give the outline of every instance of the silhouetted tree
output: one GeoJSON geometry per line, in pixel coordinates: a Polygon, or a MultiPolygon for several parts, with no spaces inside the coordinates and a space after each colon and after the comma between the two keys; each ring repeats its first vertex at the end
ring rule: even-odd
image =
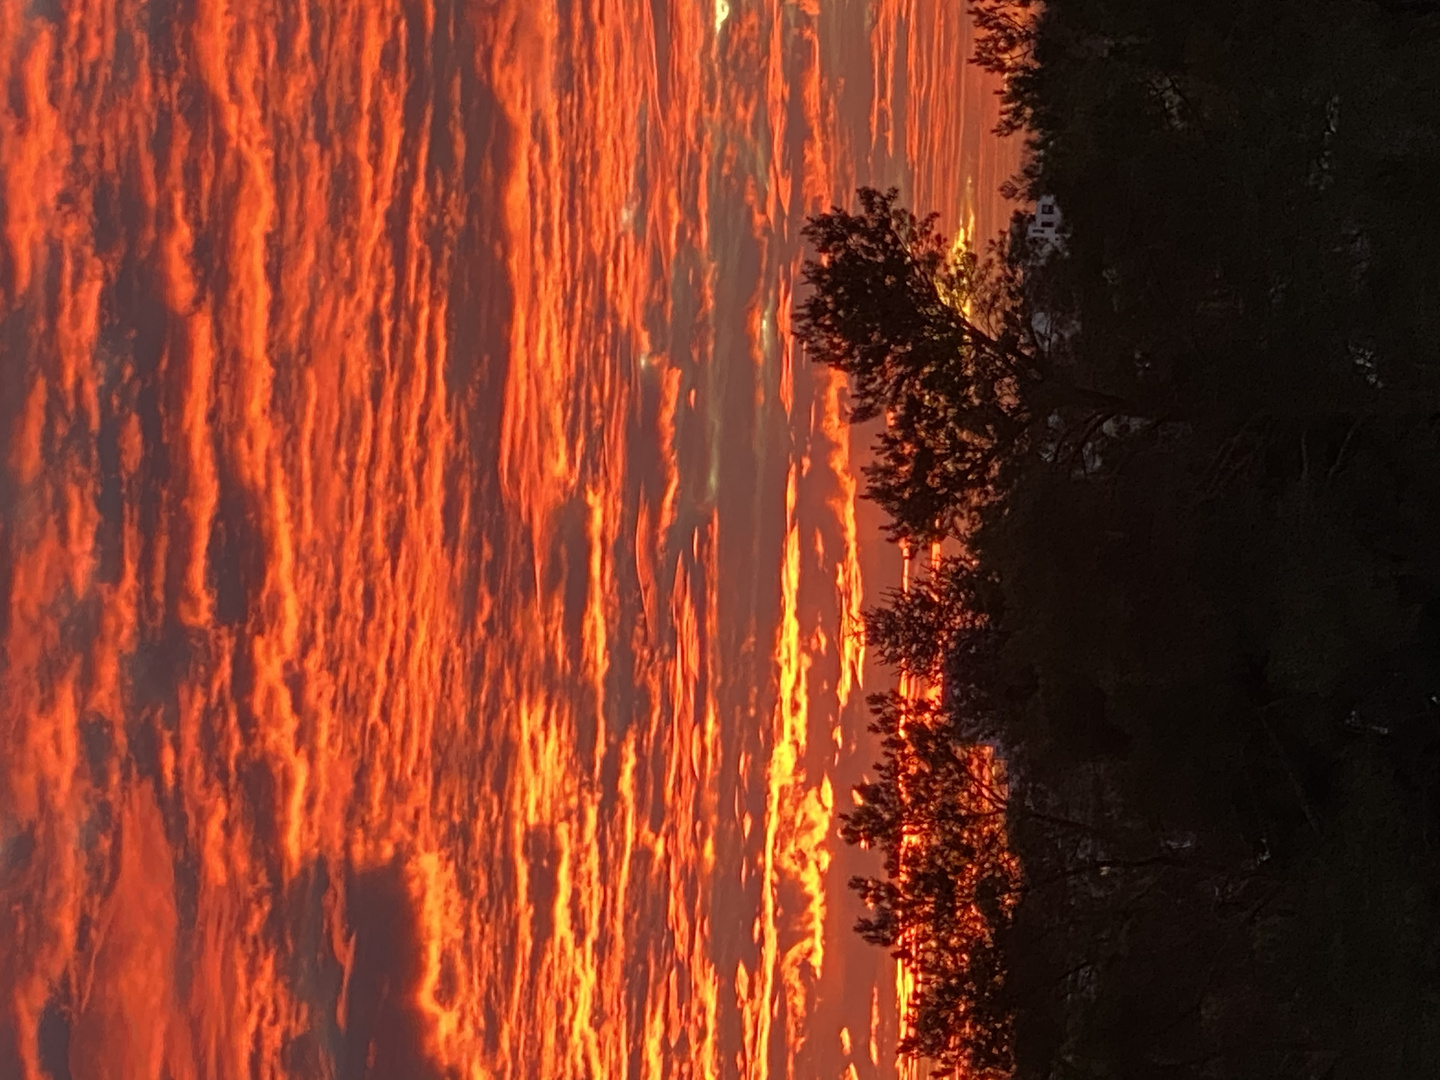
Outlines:
{"type": "Polygon", "coordinates": [[[860,214],[836,208],[810,219],[803,233],[816,254],[803,268],[810,293],[801,304],[795,332],[811,358],[843,372],[851,379],[852,421],[885,420],[875,443],[876,461],[866,468],[867,494],[888,511],[891,536],[928,540],[949,533],[958,514],[992,490],[1000,463],[1022,437],[1030,418],[1024,388],[1040,378],[1032,335],[1023,323],[1011,322],[990,333],[966,316],[964,306],[975,291],[976,262],[973,256],[952,257],[948,241],[934,230],[935,215],[920,219],[895,204],[899,192],[860,189],[860,214]]]}
{"type": "Polygon", "coordinates": [[[878,851],[883,868],[853,883],[868,908],[860,933],[905,959],[919,979],[900,1049],[981,1075],[1196,1080],[1257,1076],[1304,1080],[1439,1076],[1440,833],[1440,336],[1440,11],[1412,0],[1216,0],[1187,6],[1156,0],[976,0],[977,62],[1004,76],[1004,123],[1023,127],[1031,151],[1015,193],[1056,195],[1067,227],[1062,247],[1029,251],[1024,214],[982,265],[883,193],[862,190],[858,214],[834,210],[811,221],[810,294],[796,321],[809,354],[852,379],[856,419],[883,422],[866,484],[900,538],[960,538],[962,551],[882,598],[865,620],[874,654],[935,694],[870,698],[881,755],[840,829],[845,839],[878,851]]]}
{"type": "Polygon", "coordinates": [[[865,613],[865,640],[884,664],[921,678],[940,678],[951,659],[968,646],[968,640],[989,633],[981,595],[988,585],[973,557],[945,556],[937,565],[916,576],[908,589],[892,589],[883,594],[881,603],[865,613]]]}

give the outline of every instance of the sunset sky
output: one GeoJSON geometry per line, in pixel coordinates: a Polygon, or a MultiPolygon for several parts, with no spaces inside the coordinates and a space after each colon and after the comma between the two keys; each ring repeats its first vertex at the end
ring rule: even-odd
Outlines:
{"type": "Polygon", "coordinates": [[[864,436],[846,428],[844,383],[798,356],[790,339],[806,214],[851,201],[857,184],[898,185],[906,202],[983,241],[1005,224],[997,186],[1018,167],[1019,146],[998,141],[993,81],[968,64],[970,29],[960,0],[481,0],[465,3],[0,0],[0,438],[0,1077],[204,1080],[249,1077],[784,1080],[895,1075],[894,963],[851,933],[857,905],[844,882],[874,861],[837,840],[836,819],[869,758],[862,687],[884,684],[857,637],[860,610],[897,572],[873,507],[856,498],[864,436]]]}

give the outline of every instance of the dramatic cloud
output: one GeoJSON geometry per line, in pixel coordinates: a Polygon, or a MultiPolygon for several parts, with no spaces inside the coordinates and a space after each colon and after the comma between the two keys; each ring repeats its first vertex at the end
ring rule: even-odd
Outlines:
{"type": "Polygon", "coordinates": [[[0,1074],[31,1080],[421,1077],[785,1077],[883,1072],[838,1034],[880,1029],[873,1002],[894,1000],[889,962],[851,941],[847,853],[834,850],[835,799],[865,765],[858,624],[866,566],[844,386],[797,355],[789,336],[806,214],[847,198],[856,179],[900,179],[951,216],[967,208],[974,125],[959,14],[882,4],[871,34],[864,3],[675,3],[391,0],[346,4],[0,0],[0,396],[0,908],[14,915],[0,939],[0,1074]],[[910,125],[890,154],[870,103],[910,125]],[[963,114],[966,134],[956,146],[923,130],[963,114]],[[956,161],[912,171],[906,154],[954,152],[956,161]],[[897,43],[933,16],[939,38],[897,43]]]}

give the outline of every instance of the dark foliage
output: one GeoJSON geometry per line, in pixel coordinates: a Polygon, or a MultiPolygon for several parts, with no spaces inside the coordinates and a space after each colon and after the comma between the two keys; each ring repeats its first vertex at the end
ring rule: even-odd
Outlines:
{"type": "Polygon", "coordinates": [[[856,216],[838,208],[810,220],[804,233],[816,256],[805,265],[805,279],[812,291],[800,307],[796,333],[812,359],[840,370],[850,378],[855,423],[883,416],[885,424],[875,443],[876,461],[867,470],[868,494],[889,513],[893,537],[927,540],[949,532],[959,511],[992,486],[999,461],[1020,437],[1029,420],[1016,387],[1035,378],[1035,349],[1016,323],[995,337],[963,314],[962,305],[971,293],[974,259],[951,260],[947,242],[934,231],[934,217],[919,219],[894,205],[898,192],[860,191],[861,213],[856,216]]]}
{"type": "Polygon", "coordinates": [[[810,223],[815,255],[798,333],[813,357],[850,375],[859,419],[885,422],[868,486],[902,539],[962,538],[964,551],[869,613],[866,633],[881,657],[911,678],[944,681],[939,701],[874,700],[883,758],[845,825],[846,838],[884,853],[884,876],[855,883],[871,910],[860,932],[909,959],[922,978],[906,1050],[984,1075],[1105,1078],[1399,1078],[1440,1076],[1440,10],[1434,4],[1383,0],[1217,0],[1197,5],[1145,0],[981,0],[976,61],[1006,76],[1006,127],[1024,132],[1031,150],[1016,192],[1055,196],[1065,218],[1062,243],[1036,249],[1021,217],[987,262],[955,258],[933,223],[898,208],[895,193],[861,192],[861,214],[836,210],[810,223]]]}

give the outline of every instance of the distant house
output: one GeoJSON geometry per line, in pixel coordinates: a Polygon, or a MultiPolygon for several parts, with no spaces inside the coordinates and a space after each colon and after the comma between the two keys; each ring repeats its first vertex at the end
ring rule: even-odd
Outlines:
{"type": "MultiPolygon", "coordinates": [[[[1033,211],[1028,217],[1017,214],[1011,229],[1024,229],[1024,245],[1026,270],[1037,270],[1053,255],[1063,253],[1065,248],[1062,232],[1063,218],[1054,195],[1043,195],[1038,200],[1033,211]]],[[[1031,326],[1040,347],[1048,352],[1067,349],[1081,327],[1073,314],[1064,310],[1056,310],[1032,289],[1029,293],[1031,309],[1031,326]]]]}
{"type": "Polygon", "coordinates": [[[1032,268],[1046,261],[1050,255],[1064,250],[1064,219],[1054,195],[1047,194],[1039,197],[1029,214],[1017,209],[1012,215],[1009,227],[1009,240],[1012,252],[1019,256],[1020,260],[1032,268]]]}
{"type": "Polygon", "coordinates": [[[1036,254],[1042,256],[1050,246],[1062,246],[1061,231],[1062,217],[1054,195],[1043,195],[1037,202],[1034,212],[1030,217],[1027,229],[1027,238],[1034,247],[1036,254]]]}

